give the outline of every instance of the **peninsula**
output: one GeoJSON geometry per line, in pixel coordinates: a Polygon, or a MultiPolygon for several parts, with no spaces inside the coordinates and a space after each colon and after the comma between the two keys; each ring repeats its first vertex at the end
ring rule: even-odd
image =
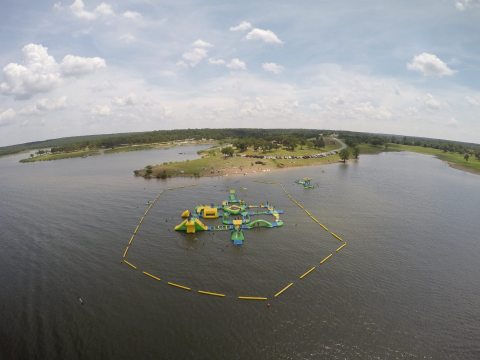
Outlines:
{"type": "Polygon", "coordinates": [[[480,174],[480,144],[408,136],[319,129],[178,129],[131,133],[92,135],[64,138],[0,147],[0,156],[24,152],[28,153],[26,157],[20,161],[25,163],[101,155],[122,152],[166,148],[179,145],[210,144],[210,148],[200,152],[201,158],[194,160],[149,165],[134,171],[135,175],[147,178],[165,178],[179,176],[199,177],[204,176],[222,176],[269,172],[277,169],[333,163],[358,158],[359,154],[372,154],[388,151],[410,151],[434,156],[446,162],[451,166],[469,172],[480,174]]]}

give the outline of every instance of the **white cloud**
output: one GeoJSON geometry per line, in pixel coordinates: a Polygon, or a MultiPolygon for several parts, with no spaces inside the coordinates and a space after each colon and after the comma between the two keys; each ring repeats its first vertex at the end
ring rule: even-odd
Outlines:
{"type": "Polygon", "coordinates": [[[38,93],[48,92],[52,90],[62,82],[63,77],[72,76],[84,75],[106,66],[104,60],[98,57],[92,58],[88,58],[70,55],[66,55],[61,64],[58,64],[54,58],[48,54],[48,48],[38,44],[28,44],[22,48],[24,64],[10,63],[3,68],[3,74],[4,80],[0,84],[0,93],[7,95],[11,95],[19,99],[24,98],[28,98],[38,93]]]}
{"type": "Polygon", "coordinates": [[[52,99],[48,99],[44,98],[39,100],[35,103],[20,110],[18,114],[25,115],[29,115],[38,114],[44,112],[53,111],[62,109],[66,108],[67,96],[63,96],[61,97],[52,99]]]}
{"type": "Polygon", "coordinates": [[[255,28],[249,32],[246,36],[247,41],[248,40],[261,40],[267,43],[283,44],[283,43],[273,31],[256,28],[255,28]]]}
{"type": "Polygon", "coordinates": [[[232,70],[246,70],[246,63],[237,58],[233,58],[227,65],[226,63],[226,67],[232,70]]]}
{"type": "Polygon", "coordinates": [[[120,36],[119,39],[120,41],[126,44],[130,44],[135,42],[137,40],[135,36],[131,34],[127,33],[120,36]]]}
{"type": "Polygon", "coordinates": [[[455,6],[457,10],[462,11],[474,7],[479,7],[480,5],[480,0],[455,0],[455,6]]]}
{"type": "MultiPolygon", "coordinates": [[[[0,110],[13,109],[17,115],[9,131],[27,119],[22,110],[30,106],[40,115],[30,121],[35,125],[41,117],[49,124],[44,132],[35,127],[17,130],[14,137],[2,132],[0,142],[21,141],[80,133],[108,132],[111,128],[128,131],[189,126],[193,117],[199,126],[239,124],[240,105],[251,103],[253,109],[263,114],[251,119],[243,118],[241,123],[250,126],[260,123],[264,114],[268,120],[278,118],[278,122],[264,121],[265,126],[327,127],[357,130],[392,132],[444,137],[446,123],[452,116],[462,122],[458,131],[447,132],[453,138],[479,141],[480,127],[477,114],[480,107],[480,96],[474,80],[474,71],[479,48],[467,44],[474,44],[476,39],[472,31],[479,8],[467,8],[463,13],[454,9],[456,0],[447,0],[447,7],[437,6],[429,17],[423,16],[428,7],[425,2],[413,13],[401,4],[393,6],[398,21],[380,39],[388,46],[374,50],[378,34],[364,36],[373,18],[356,16],[350,12],[332,12],[332,7],[324,2],[317,2],[314,11],[289,4],[269,14],[269,6],[261,4],[256,19],[245,16],[249,9],[242,4],[235,7],[237,14],[233,21],[225,18],[225,12],[203,10],[187,2],[175,2],[175,6],[164,6],[148,1],[137,7],[130,1],[94,0],[52,0],[48,9],[18,8],[32,19],[31,28],[37,39],[50,39],[52,31],[58,34],[55,42],[43,43],[56,61],[52,71],[44,71],[52,77],[36,81],[19,80],[14,94],[15,82],[7,80],[2,69],[10,62],[29,68],[23,59],[20,46],[13,57],[11,44],[17,43],[21,32],[12,33],[12,41],[4,44],[0,65],[0,110]],[[442,39],[435,38],[428,47],[410,52],[400,65],[405,67],[402,75],[383,65],[395,63],[405,50],[391,47],[405,39],[405,26],[414,26],[413,32],[426,34],[433,27],[447,29],[454,16],[456,31],[444,31],[442,39]],[[68,77],[61,70],[62,60],[66,54],[105,58],[109,69],[99,70],[88,78],[68,77]],[[407,70],[407,62],[415,69],[413,57],[425,51],[440,57],[451,71],[459,70],[454,76],[443,75],[442,81],[422,81],[422,70],[407,70]],[[278,43],[267,43],[260,37],[248,40],[246,36],[254,37],[254,28],[269,29],[287,46],[294,41],[305,52],[304,56],[292,58],[278,43]],[[319,45],[318,31],[323,25],[336,26],[343,18],[347,23],[356,20],[356,26],[347,28],[338,35],[345,45],[340,51],[333,38],[323,38],[319,45]],[[41,98],[56,99],[64,95],[68,96],[67,110],[39,112],[42,107],[41,98]],[[172,110],[172,121],[161,119],[157,113],[144,105],[144,99],[149,96],[172,110]],[[90,114],[93,107],[100,104],[110,107],[111,116],[97,121],[90,114]],[[286,66],[282,73],[266,72],[268,62],[286,66]],[[321,61],[340,61],[345,65],[337,71],[321,61]],[[285,14],[299,13],[292,23],[285,24],[285,14]],[[208,115],[220,109],[222,114],[212,124],[208,115]],[[245,63],[246,71],[231,61],[233,57],[245,63]],[[69,6],[77,2],[79,17],[74,15],[69,6]],[[136,56],[124,51],[133,42],[136,56]],[[14,96],[18,98],[33,96],[30,100],[15,101],[14,96]],[[110,58],[117,58],[116,66],[110,65],[110,58]],[[203,46],[197,39],[216,47],[203,46]],[[186,60],[182,53],[194,53],[186,60]],[[188,71],[175,67],[176,61],[188,71]],[[134,115],[140,120],[136,121],[126,117],[134,115]],[[136,102],[127,96],[135,93],[136,102]],[[102,49],[96,54],[91,48],[102,49]],[[371,49],[379,56],[371,56],[371,49]],[[110,84],[99,90],[103,83],[110,84]],[[445,47],[446,42],[455,46],[445,47]],[[102,2],[109,6],[99,7],[102,2]],[[199,53],[195,49],[206,49],[199,53]]],[[[391,19],[379,16],[375,23],[391,25],[391,19]]],[[[17,24],[6,18],[6,25],[14,29],[17,24]]],[[[37,76],[44,64],[31,70],[37,76]]]]}
{"type": "Polygon", "coordinates": [[[209,58],[208,61],[210,64],[215,65],[226,65],[225,60],[218,58],[219,59],[215,58],[209,58]]]}
{"type": "Polygon", "coordinates": [[[420,72],[425,76],[436,76],[440,77],[445,76],[449,76],[454,75],[455,71],[449,68],[448,65],[439,58],[436,55],[424,52],[414,57],[411,62],[406,65],[409,70],[420,72]]]}
{"type": "Polygon", "coordinates": [[[454,128],[459,126],[459,123],[457,119],[453,117],[452,117],[447,121],[446,125],[450,127],[454,127],[454,128]]]}
{"type": "Polygon", "coordinates": [[[425,98],[424,102],[427,108],[431,110],[438,110],[440,109],[442,105],[441,102],[436,99],[432,94],[428,93],[427,93],[425,97],[425,98]]]}
{"type": "Polygon", "coordinates": [[[264,63],[263,62],[262,67],[265,71],[270,72],[276,74],[283,72],[284,68],[284,67],[278,64],[271,62],[267,63],[264,63]]]}
{"type": "Polygon", "coordinates": [[[179,68],[184,69],[188,68],[190,66],[187,63],[182,60],[179,60],[175,65],[179,68]]]}
{"type": "Polygon", "coordinates": [[[93,58],[69,55],[65,55],[60,66],[62,74],[66,76],[78,76],[83,75],[94,72],[99,69],[107,66],[104,59],[97,57],[91,57],[93,58]]]}
{"type": "Polygon", "coordinates": [[[93,20],[97,17],[96,16],[95,12],[89,12],[85,10],[85,6],[82,0],[75,0],[69,7],[74,16],[81,19],[88,20],[93,20]]]}
{"type": "Polygon", "coordinates": [[[54,4],[53,7],[54,10],[59,11],[63,9],[63,6],[61,2],[58,2],[54,4]]]}
{"type": "Polygon", "coordinates": [[[182,54],[182,58],[187,61],[190,66],[194,67],[200,63],[203,59],[207,57],[208,53],[208,51],[204,48],[195,48],[190,51],[186,52],[182,54]]]}
{"type": "Polygon", "coordinates": [[[467,95],[465,98],[465,99],[468,103],[469,104],[473,106],[480,106],[480,95],[479,97],[475,97],[467,95]]]}
{"type": "Polygon", "coordinates": [[[92,108],[91,112],[93,115],[106,116],[107,116],[111,114],[111,110],[109,106],[107,105],[97,105],[92,108]]]}
{"type": "Polygon", "coordinates": [[[8,109],[4,111],[0,111],[0,126],[10,124],[12,119],[16,116],[16,112],[11,108],[8,109]]]}
{"type": "Polygon", "coordinates": [[[99,15],[100,16],[110,16],[114,15],[113,9],[112,9],[111,5],[104,3],[102,3],[96,7],[95,10],[95,14],[99,15]]]}
{"type": "Polygon", "coordinates": [[[363,115],[367,118],[382,119],[390,119],[392,116],[392,112],[387,107],[383,106],[375,106],[369,102],[363,102],[358,104],[353,107],[353,111],[355,111],[363,115]]]}
{"type": "Polygon", "coordinates": [[[112,103],[119,106],[133,106],[137,104],[137,96],[133,93],[131,93],[126,96],[122,97],[118,97],[113,100],[112,103]]]}
{"type": "Polygon", "coordinates": [[[49,111],[61,109],[65,108],[66,106],[67,96],[63,96],[56,99],[41,99],[35,104],[36,108],[40,111],[49,111]]]}
{"type": "Polygon", "coordinates": [[[194,67],[200,63],[204,59],[208,56],[208,49],[214,46],[213,45],[201,39],[199,39],[192,43],[193,49],[182,54],[182,59],[184,60],[179,60],[176,65],[182,68],[194,67]]]}
{"type": "Polygon", "coordinates": [[[126,11],[123,13],[123,17],[127,19],[134,20],[139,20],[143,17],[142,16],[139,12],[133,11],[126,11]]]}
{"type": "Polygon", "coordinates": [[[461,1],[456,1],[455,4],[456,9],[460,11],[464,11],[465,10],[465,6],[463,2],[461,1]]]}
{"type": "Polygon", "coordinates": [[[18,98],[28,97],[35,93],[48,92],[58,85],[60,81],[60,74],[57,63],[53,57],[48,54],[47,48],[37,44],[27,44],[22,50],[24,61],[24,65],[14,63],[10,63],[3,68],[4,81],[0,83],[0,93],[8,95],[12,95],[18,98]]]}
{"type": "Polygon", "coordinates": [[[197,39],[192,45],[195,47],[204,48],[209,48],[214,46],[212,44],[205,41],[201,39],[197,39]]]}
{"type": "MultiPolygon", "coordinates": [[[[104,19],[110,18],[121,17],[131,20],[139,20],[143,17],[139,12],[128,10],[117,16],[111,5],[104,2],[95,7],[93,11],[87,11],[85,4],[82,0],[75,0],[69,7],[72,14],[79,19],[91,21],[103,18],[104,19]]],[[[63,10],[61,3],[57,3],[52,7],[56,10],[63,10]]]]}
{"type": "Polygon", "coordinates": [[[231,70],[246,70],[247,67],[245,62],[237,58],[234,58],[227,62],[223,59],[217,58],[210,58],[209,57],[208,62],[213,65],[221,65],[231,70]]]}
{"type": "Polygon", "coordinates": [[[235,26],[229,28],[230,31],[246,31],[251,29],[252,27],[251,23],[250,23],[246,21],[242,21],[241,23],[235,26]]]}

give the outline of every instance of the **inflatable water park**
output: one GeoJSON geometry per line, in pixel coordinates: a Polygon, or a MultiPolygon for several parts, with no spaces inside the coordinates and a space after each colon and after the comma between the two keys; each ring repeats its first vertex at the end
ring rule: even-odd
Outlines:
{"type": "Polygon", "coordinates": [[[227,200],[223,201],[221,205],[197,205],[193,211],[186,210],[180,215],[184,220],[174,228],[177,231],[182,231],[190,234],[202,231],[231,231],[230,238],[234,245],[243,245],[245,238],[244,231],[260,227],[265,228],[274,228],[283,226],[283,222],[279,217],[285,211],[277,209],[267,202],[264,204],[249,204],[238,198],[235,190],[231,189],[227,200]],[[212,225],[207,225],[205,222],[220,218],[222,224],[212,225]],[[271,221],[259,217],[261,216],[272,216],[271,221]]]}
{"type": "MultiPolygon", "coordinates": [[[[169,286],[188,292],[194,292],[203,296],[238,299],[244,301],[265,301],[272,300],[284,295],[286,291],[310,276],[318,269],[323,266],[347,246],[347,242],[339,235],[331,230],[319,220],[280,183],[255,180],[257,182],[281,187],[287,198],[336,241],[340,242],[339,246],[322,255],[322,259],[315,265],[310,262],[305,266],[306,270],[297,275],[293,275],[278,285],[278,289],[270,295],[264,294],[227,294],[219,290],[212,291],[201,288],[194,288],[191,284],[180,283],[174,278],[165,278],[149,266],[145,267],[129,257],[129,251],[133,247],[144,221],[151,210],[158,202],[163,193],[196,186],[196,184],[167,188],[159,193],[153,200],[148,202],[145,211],[141,216],[124,250],[121,262],[134,271],[137,271],[155,282],[161,282],[169,286]]],[[[283,221],[279,219],[283,211],[277,209],[269,203],[261,204],[249,204],[237,197],[235,190],[230,190],[228,199],[223,201],[221,205],[197,205],[193,211],[185,210],[181,215],[184,220],[174,229],[190,234],[202,231],[230,231],[233,244],[242,245],[245,239],[244,231],[259,227],[268,228],[282,227],[283,221]],[[221,224],[213,225],[207,223],[221,219],[221,224]],[[271,221],[259,217],[261,216],[272,216],[271,221]]]]}
{"type": "Polygon", "coordinates": [[[312,179],[307,177],[303,177],[305,178],[297,180],[294,182],[296,183],[303,186],[306,189],[313,189],[314,187],[315,186],[311,183],[312,179]]]}

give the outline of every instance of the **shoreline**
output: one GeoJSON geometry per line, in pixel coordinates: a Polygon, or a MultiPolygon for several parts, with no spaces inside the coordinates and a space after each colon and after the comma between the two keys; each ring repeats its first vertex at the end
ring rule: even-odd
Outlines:
{"type": "Polygon", "coordinates": [[[439,159],[437,156],[436,158],[442,161],[447,163],[449,167],[453,168],[454,169],[462,171],[476,175],[480,175],[480,171],[470,168],[464,166],[460,164],[456,164],[445,160],[439,159]]]}
{"type": "MultiPolygon", "coordinates": [[[[340,165],[345,164],[340,160],[335,161],[325,162],[320,163],[304,165],[292,166],[280,168],[269,168],[271,167],[260,169],[250,169],[246,171],[237,171],[237,168],[232,168],[222,169],[221,172],[202,175],[200,176],[195,176],[188,174],[179,174],[168,178],[168,179],[179,178],[213,178],[232,177],[236,177],[258,175],[265,175],[274,172],[293,170],[303,167],[319,167],[331,165],[340,165]]],[[[146,180],[167,180],[165,179],[161,179],[154,176],[148,177],[144,177],[139,175],[135,175],[138,177],[142,177],[146,180]]],[[[358,159],[351,159],[346,161],[346,165],[347,164],[352,161],[358,161],[358,159]]]]}
{"type": "Polygon", "coordinates": [[[165,162],[161,164],[153,165],[148,165],[142,169],[134,170],[135,176],[140,176],[149,179],[153,178],[164,179],[175,177],[209,177],[260,174],[282,169],[334,163],[338,162],[340,158],[338,152],[348,146],[340,140],[334,139],[338,147],[334,149],[330,148],[326,148],[319,152],[320,149],[304,149],[300,148],[288,153],[281,152],[258,152],[238,153],[231,156],[224,156],[221,152],[222,148],[218,146],[202,151],[203,156],[199,159],[171,162],[165,162]]]}
{"type": "Polygon", "coordinates": [[[179,146],[200,145],[209,145],[214,143],[207,141],[193,141],[187,142],[184,141],[180,142],[158,143],[128,145],[111,148],[101,149],[103,148],[85,149],[67,152],[49,153],[21,159],[18,162],[25,163],[30,163],[46,161],[51,161],[76,158],[85,158],[91,156],[108,155],[112,155],[127,152],[157,150],[167,149],[179,146]]]}
{"type": "MultiPolygon", "coordinates": [[[[145,174],[145,169],[134,171],[135,176],[140,176],[146,179],[164,179],[176,177],[196,178],[205,177],[219,177],[242,176],[260,175],[287,169],[297,169],[301,167],[311,167],[336,164],[344,164],[336,153],[327,157],[314,159],[296,159],[287,163],[282,166],[278,166],[278,160],[264,159],[264,165],[245,166],[245,162],[233,160],[236,158],[246,159],[240,157],[228,158],[224,158],[225,164],[220,163],[220,166],[215,167],[207,161],[205,167],[201,173],[194,174],[189,172],[170,174],[165,177],[159,176],[159,171],[165,171],[165,165],[159,165],[152,167],[152,171],[151,175],[145,174]],[[208,168],[209,164],[212,167],[208,168]]],[[[444,162],[449,166],[457,170],[463,171],[480,176],[480,170],[464,166],[441,158],[435,154],[431,154],[419,151],[414,151],[414,149],[394,149],[382,150],[378,149],[380,151],[368,151],[362,155],[376,155],[382,152],[390,152],[401,151],[410,152],[422,155],[429,155],[438,160],[444,162]]],[[[173,163],[176,168],[180,169],[187,166],[187,163],[196,161],[201,159],[173,163]]],[[[359,161],[356,159],[348,159],[346,164],[353,161],[359,161]]]]}

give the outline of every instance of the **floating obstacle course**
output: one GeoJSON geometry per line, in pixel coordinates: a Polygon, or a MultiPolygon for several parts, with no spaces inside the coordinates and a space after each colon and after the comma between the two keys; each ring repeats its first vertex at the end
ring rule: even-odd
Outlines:
{"type": "MultiPolygon", "coordinates": [[[[157,202],[164,191],[161,191],[154,200],[153,202],[148,203],[145,212],[141,217],[123,253],[122,262],[134,271],[139,271],[149,278],[168,285],[172,287],[181,289],[187,292],[195,292],[198,294],[222,298],[228,297],[240,300],[253,301],[264,301],[276,299],[283,294],[296,283],[292,281],[285,285],[270,298],[263,296],[247,296],[229,295],[217,292],[202,290],[195,290],[188,286],[171,281],[162,280],[159,276],[138,268],[137,266],[127,259],[128,250],[131,248],[139,230],[145,218],[151,209],[157,202]]],[[[322,259],[319,263],[320,267],[340,251],[346,247],[347,242],[338,235],[332,232],[324,225],[308,210],[289,193],[283,184],[278,184],[274,182],[256,181],[257,182],[272,185],[279,185],[287,197],[300,208],[316,223],[326,231],[336,240],[341,242],[341,245],[333,252],[322,259]]],[[[298,278],[303,279],[317,269],[317,266],[312,266],[298,278]]],[[[191,187],[196,185],[188,185],[175,188],[169,188],[165,191],[172,191],[179,189],[191,187]]],[[[217,225],[225,230],[231,230],[232,225],[217,225]]],[[[181,216],[187,219],[190,215],[190,211],[184,211],[181,216]]],[[[252,226],[253,222],[248,225],[252,226]]]]}
{"type": "Polygon", "coordinates": [[[313,189],[314,187],[314,186],[311,182],[312,179],[307,177],[304,177],[304,178],[296,180],[295,183],[301,185],[306,189],[313,189]]]}
{"type": "Polygon", "coordinates": [[[261,227],[268,228],[283,227],[283,221],[279,219],[283,211],[276,209],[268,203],[259,205],[249,204],[238,198],[234,189],[230,189],[228,199],[223,201],[221,205],[200,205],[196,206],[194,211],[186,210],[181,214],[182,218],[187,218],[174,228],[177,231],[183,231],[187,233],[195,233],[199,231],[231,231],[231,240],[234,245],[243,245],[245,238],[243,231],[261,227]],[[222,225],[207,226],[199,219],[221,219],[222,225]],[[257,219],[253,220],[253,216],[272,215],[275,221],[268,221],[264,219],[257,219]]]}
{"type": "Polygon", "coordinates": [[[177,231],[184,231],[187,233],[194,233],[198,231],[204,231],[210,229],[198,219],[191,216],[189,216],[189,217],[174,228],[177,231]]]}

